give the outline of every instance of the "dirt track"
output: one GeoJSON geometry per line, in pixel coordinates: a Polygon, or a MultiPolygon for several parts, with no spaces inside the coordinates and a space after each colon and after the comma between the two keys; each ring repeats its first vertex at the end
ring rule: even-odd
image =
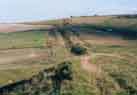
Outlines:
{"type": "MultiPolygon", "coordinates": [[[[83,70],[88,72],[91,73],[98,74],[96,73],[100,74],[101,70],[97,65],[97,64],[92,63],[92,57],[91,55],[86,55],[79,57],[80,56],[75,56],[67,58],[67,60],[79,60],[80,58],[80,66],[83,70]]],[[[95,56],[93,58],[96,57],[97,57],[95,53],[95,56]]]]}
{"type": "Polygon", "coordinates": [[[98,56],[104,56],[109,57],[113,57],[121,59],[126,59],[124,57],[117,54],[101,53],[92,53],[92,55],[86,55],[81,57],[81,67],[82,69],[91,73],[92,73],[100,74],[101,72],[101,68],[98,66],[96,65],[98,64],[92,63],[92,59],[93,59],[98,56]]]}
{"type": "Polygon", "coordinates": [[[101,68],[100,70],[97,65],[92,63],[91,58],[91,56],[83,56],[81,59],[81,67],[85,70],[92,73],[100,73],[101,72],[101,68]]]}

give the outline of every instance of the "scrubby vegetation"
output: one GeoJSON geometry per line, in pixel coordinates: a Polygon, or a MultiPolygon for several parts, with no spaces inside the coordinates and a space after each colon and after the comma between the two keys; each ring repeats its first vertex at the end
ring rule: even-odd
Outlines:
{"type": "Polygon", "coordinates": [[[1,87],[0,90],[0,94],[3,95],[42,95],[40,94],[49,95],[61,95],[61,87],[64,80],[72,80],[72,75],[73,71],[72,70],[72,65],[71,67],[72,63],[67,61],[62,63],[58,65],[56,66],[58,67],[52,67],[41,72],[36,75],[35,75],[31,78],[27,80],[22,80],[12,84],[10,84],[6,86],[1,87]]]}
{"type": "Polygon", "coordinates": [[[85,47],[81,47],[83,46],[76,44],[78,45],[73,45],[71,48],[71,52],[74,54],[78,55],[82,55],[87,53],[87,49],[85,47]]]}

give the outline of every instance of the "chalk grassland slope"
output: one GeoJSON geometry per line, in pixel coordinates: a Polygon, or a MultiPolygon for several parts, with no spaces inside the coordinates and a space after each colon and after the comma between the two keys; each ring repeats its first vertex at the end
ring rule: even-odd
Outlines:
{"type": "MultiPolygon", "coordinates": [[[[125,29],[130,26],[129,30],[130,29],[135,29],[135,27],[130,28],[133,24],[131,23],[136,23],[136,20],[132,21],[133,18],[131,19],[120,18],[120,20],[124,20],[123,22],[119,21],[119,18],[107,17],[83,17],[79,18],[72,18],[73,24],[68,25],[62,28],[66,32],[71,39],[70,40],[74,43],[80,43],[88,48],[88,55],[82,56],[77,56],[73,55],[68,51],[70,50],[64,46],[68,44],[65,38],[61,34],[59,30],[55,31],[29,31],[25,32],[5,33],[0,34],[0,38],[2,41],[0,47],[1,48],[0,55],[0,76],[1,76],[0,80],[0,84],[2,85],[15,82],[19,80],[24,79],[30,77],[35,74],[36,74],[41,70],[52,64],[54,65],[61,62],[65,60],[70,60],[73,64],[73,80],[70,82],[64,82],[61,91],[62,95],[70,95],[68,94],[75,95],[121,95],[129,93],[129,95],[135,95],[137,92],[137,83],[136,79],[137,71],[136,72],[137,64],[137,47],[136,40],[123,39],[123,37],[119,36],[112,35],[113,33],[104,32],[105,25],[107,25],[107,29],[115,28],[119,27],[118,23],[120,23],[121,27],[125,29]],[[96,70],[91,70],[87,71],[85,68],[86,67],[82,60],[84,56],[88,56],[88,64],[89,68],[93,68],[96,70]],[[50,39],[54,43],[52,49],[46,46],[46,41],[50,39]],[[50,33],[47,37],[47,32],[50,33]],[[101,73],[98,73],[98,70],[101,71],[101,73]],[[125,22],[128,22],[125,26],[125,22]],[[99,27],[94,27],[97,25],[99,27]],[[83,68],[84,65],[84,69],[83,68]]],[[[12,95],[18,95],[18,92],[16,92],[12,95]]],[[[41,23],[45,26],[45,21],[41,23]]],[[[63,24],[63,20],[62,20],[60,25],[63,24]]],[[[52,21],[52,25],[56,22],[52,21]]]]}

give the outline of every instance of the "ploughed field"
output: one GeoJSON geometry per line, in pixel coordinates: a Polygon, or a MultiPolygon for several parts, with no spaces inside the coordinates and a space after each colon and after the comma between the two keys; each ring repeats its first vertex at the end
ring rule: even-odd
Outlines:
{"type": "Polygon", "coordinates": [[[34,28],[22,30],[25,26],[20,26],[21,32],[15,31],[9,32],[10,27],[7,33],[2,30],[0,34],[0,86],[13,83],[20,80],[27,79],[31,78],[32,76],[45,69],[55,65],[65,60],[70,60],[73,64],[73,78],[72,82],[64,83],[61,92],[66,94],[62,95],[69,95],[66,93],[72,93],[72,95],[92,95],[90,94],[97,95],[137,95],[137,38],[136,40],[137,34],[137,18],[119,18],[112,16],[104,17],[83,17],[67,19],[66,21],[70,23],[66,25],[62,25],[64,22],[64,20],[59,20],[43,22],[38,22],[24,23],[23,25],[33,26],[34,28]],[[69,49],[70,44],[80,44],[88,49],[88,55],[77,56],[70,53],[70,47],[69,49]],[[48,31],[47,25],[53,26],[58,25],[62,29],[55,28],[48,31]],[[49,41],[51,46],[49,48],[49,41]]]}

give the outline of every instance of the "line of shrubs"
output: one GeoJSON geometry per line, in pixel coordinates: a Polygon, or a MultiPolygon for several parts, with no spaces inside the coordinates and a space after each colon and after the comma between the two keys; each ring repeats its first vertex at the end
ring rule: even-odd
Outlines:
{"type": "Polygon", "coordinates": [[[10,84],[0,87],[0,95],[44,95],[42,94],[47,95],[60,95],[61,91],[62,82],[65,80],[69,80],[68,81],[72,80],[72,63],[68,61],[66,61],[54,67],[52,67],[41,72],[37,75],[36,75],[29,79],[25,80],[23,80],[10,84]]]}

